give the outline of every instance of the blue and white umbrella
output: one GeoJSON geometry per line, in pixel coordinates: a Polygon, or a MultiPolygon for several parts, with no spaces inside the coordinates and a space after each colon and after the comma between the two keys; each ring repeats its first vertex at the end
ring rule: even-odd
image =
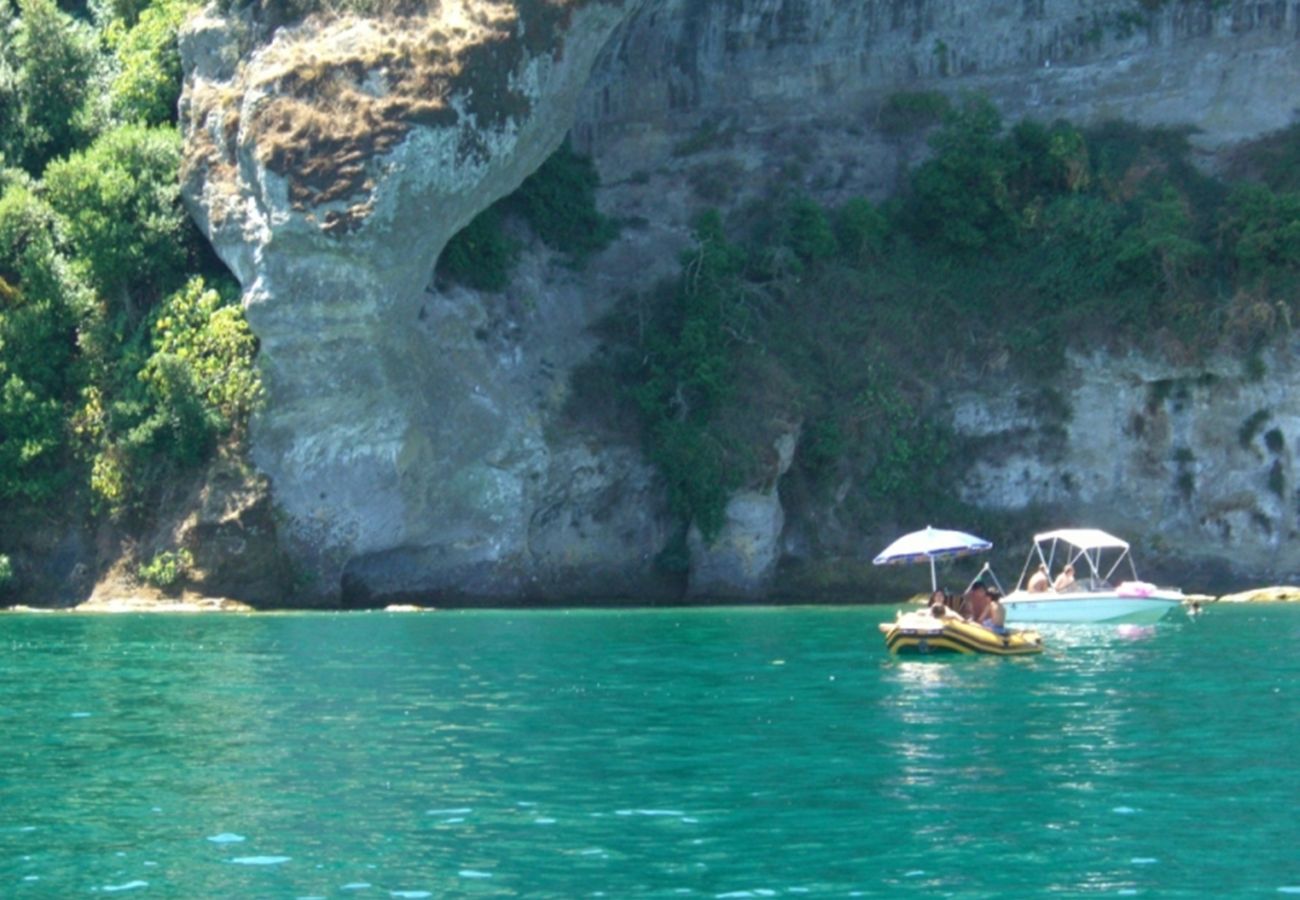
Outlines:
{"type": "Polygon", "coordinates": [[[937,580],[934,560],[941,558],[956,558],[989,550],[992,546],[991,542],[961,531],[934,528],[928,525],[924,530],[909,533],[897,539],[873,559],[874,565],[884,565],[929,562],[933,590],[937,589],[937,580]]]}

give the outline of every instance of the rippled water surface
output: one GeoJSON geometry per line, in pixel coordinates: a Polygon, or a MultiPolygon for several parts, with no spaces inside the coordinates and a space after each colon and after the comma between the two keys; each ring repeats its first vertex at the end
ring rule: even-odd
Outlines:
{"type": "Polygon", "coordinates": [[[1300,607],[1211,608],[1198,622],[1180,619],[1147,629],[1077,626],[1044,630],[1051,650],[1039,658],[956,658],[910,662],[887,656],[876,627],[893,609],[756,609],[169,617],[18,615],[0,616],[0,897],[131,894],[176,897],[720,896],[1267,895],[1300,894],[1300,607]]]}

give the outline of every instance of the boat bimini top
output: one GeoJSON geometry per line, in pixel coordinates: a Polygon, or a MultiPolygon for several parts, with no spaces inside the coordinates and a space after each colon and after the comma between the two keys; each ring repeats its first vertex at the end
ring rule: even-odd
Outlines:
{"type": "Polygon", "coordinates": [[[1066,565],[1073,565],[1077,571],[1077,584],[1089,590],[1104,589],[1112,584],[1111,578],[1126,560],[1129,578],[1135,582],[1139,581],[1127,542],[1106,532],[1092,528],[1066,528],[1035,534],[1033,544],[1017,584],[1018,589],[1026,586],[1026,579],[1036,561],[1047,566],[1048,572],[1058,571],[1066,565]],[[1079,571],[1081,560],[1086,571],[1079,571]],[[1109,562],[1109,566],[1103,570],[1104,562],[1109,562]],[[1117,551],[1113,555],[1107,551],[1117,551]]]}

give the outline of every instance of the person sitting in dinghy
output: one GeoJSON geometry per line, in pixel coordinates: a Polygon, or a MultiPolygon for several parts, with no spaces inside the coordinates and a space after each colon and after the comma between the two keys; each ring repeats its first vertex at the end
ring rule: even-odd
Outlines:
{"type": "Polygon", "coordinates": [[[929,607],[929,611],[932,617],[941,620],[948,618],[961,618],[960,614],[948,606],[949,598],[945,591],[941,589],[937,589],[932,594],[929,607]]]}
{"type": "Polygon", "coordinates": [[[969,620],[980,624],[987,614],[990,601],[987,587],[982,580],[977,580],[971,586],[964,597],[963,611],[969,620]]]}
{"type": "Polygon", "coordinates": [[[1001,595],[991,593],[983,581],[976,580],[966,595],[966,611],[970,620],[997,633],[1004,629],[1005,611],[999,600],[1001,595]]]}
{"type": "Polygon", "coordinates": [[[979,622],[983,626],[1000,634],[1005,633],[1005,620],[1006,612],[1001,602],[1002,594],[995,590],[988,591],[989,603],[984,618],[979,622]]]}

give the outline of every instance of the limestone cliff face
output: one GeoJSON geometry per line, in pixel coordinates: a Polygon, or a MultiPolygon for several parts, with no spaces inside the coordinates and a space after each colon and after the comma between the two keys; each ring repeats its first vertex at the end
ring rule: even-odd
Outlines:
{"type": "Polygon", "coordinates": [[[1288,583],[1300,575],[1296,538],[1300,525],[1295,463],[1300,430],[1300,376],[1295,367],[1297,344],[1268,353],[1262,371],[1248,370],[1239,359],[1221,358],[1190,368],[1136,353],[1124,355],[1073,355],[1059,387],[1070,414],[1061,425],[1034,413],[1027,385],[990,384],[996,389],[955,395],[950,410],[954,426],[983,449],[964,488],[968,498],[992,509],[1020,510],[1031,504],[1061,511],[1062,521],[1107,523],[1139,543],[1153,562],[1175,562],[1187,577],[1218,583],[1266,575],[1288,583]]]}
{"type": "Polygon", "coordinates": [[[494,309],[484,297],[430,293],[431,268],[447,239],[490,203],[514,189],[561,141],[598,50],[627,11],[626,3],[445,3],[400,19],[313,17],[258,44],[252,24],[218,18],[200,18],[186,33],[187,197],[214,244],[244,285],[246,315],[261,341],[260,361],[270,401],[253,425],[253,459],[269,476],[292,549],[313,581],[306,591],[324,596],[437,593],[506,596],[591,590],[590,580],[628,578],[648,565],[644,548],[658,544],[653,482],[644,465],[609,453],[597,458],[577,440],[555,445],[545,437],[546,373],[569,355],[563,346],[586,321],[570,312],[540,324],[542,333],[527,349],[508,337],[520,328],[518,310],[494,309]],[[566,532],[591,533],[589,540],[563,541],[566,532]]]}
{"type": "MultiPolygon", "coordinates": [[[[855,129],[871,144],[874,107],[888,93],[899,90],[979,91],[995,98],[1006,117],[1093,121],[1109,118],[1197,128],[1202,145],[1216,147],[1289,125],[1293,116],[1293,87],[1300,65],[1295,53],[1300,11],[1285,2],[1189,2],[1139,3],[1132,0],[856,0],[748,0],[716,4],[702,0],[660,0],[643,5],[624,25],[587,90],[576,132],[609,154],[617,142],[637,134],[642,154],[673,131],[708,120],[772,134],[789,131],[793,123],[825,118],[855,129]]],[[[821,136],[804,131],[801,138],[816,141],[821,136]]]]}
{"type": "MultiPolygon", "coordinates": [[[[1300,74],[1300,10],[1284,3],[1167,3],[1152,11],[1130,0],[859,0],[514,0],[432,0],[399,16],[318,15],[283,29],[209,11],[183,34],[186,195],[194,214],[245,288],[244,306],[259,339],[269,403],[253,427],[253,459],[269,477],[286,538],[316,596],[655,597],[681,589],[656,578],[652,561],[671,531],[661,487],[634,447],[609,446],[567,427],[560,413],[570,371],[593,347],[587,328],[620,295],[672,270],[689,215],[702,205],[742,201],[775,167],[800,164],[809,189],[828,199],[889,192],[918,149],[881,133],[874,123],[882,100],[896,90],[984,91],[1011,117],[1131,118],[1140,122],[1194,126],[1207,153],[1290,123],[1300,74]],[[503,296],[431,288],[431,270],[447,239],[539,165],[569,129],[602,169],[606,210],[641,221],[581,274],[556,265],[538,249],[503,296]]],[[[1293,565],[1268,549],[1289,537],[1287,481],[1273,511],[1270,485],[1217,474],[1247,453],[1219,444],[1151,462],[1129,406],[1147,408],[1131,364],[1081,366],[1074,407],[1080,415],[1127,383],[1133,397],[1123,411],[1070,428],[1071,458],[1029,455],[1025,478],[1009,463],[989,463],[969,488],[972,499],[1010,505],[1031,496],[1103,506],[1106,494],[1168,510],[1188,546],[1229,529],[1237,551],[1272,572],[1293,565]],[[1051,486],[1082,465],[1084,481],[1061,493],[1051,486]],[[1239,515],[1225,511],[1254,485],[1254,507],[1239,515]],[[1187,479],[1169,465],[1184,466],[1195,483],[1195,511],[1184,500],[1187,479]]],[[[732,556],[700,552],[692,581],[698,591],[759,595],[793,530],[775,490],[741,498],[718,546],[744,548],[732,556]]],[[[1142,416],[1143,430],[1233,419],[1248,402],[1222,387],[1197,393],[1192,418],[1154,409],[1142,416]]],[[[1261,399],[1284,438],[1281,478],[1289,479],[1293,426],[1281,402],[1261,399]]]]}

